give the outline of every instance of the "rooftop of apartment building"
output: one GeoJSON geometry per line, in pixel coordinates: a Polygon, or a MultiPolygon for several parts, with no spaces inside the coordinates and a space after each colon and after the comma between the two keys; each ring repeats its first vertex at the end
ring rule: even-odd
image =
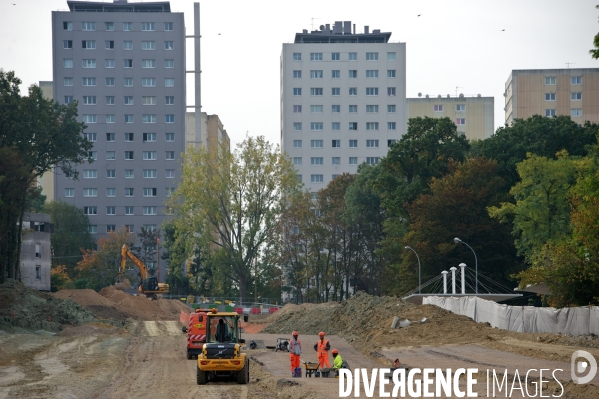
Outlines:
{"type": "Polygon", "coordinates": [[[356,33],[356,25],[351,23],[351,21],[335,21],[334,25],[328,24],[320,25],[319,30],[313,30],[309,32],[306,28],[300,33],[296,33],[294,43],[387,43],[392,33],[390,32],[381,32],[380,29],[374,29],[371,33],[368,25],[364,27],[363,33],[356,33]]]}
{"type": "Polygon", "coordinates": [[[599,68],[562,68],[558,69],[516,69],[511,71],[512,75],[526,75],[549,74],[578,74],[595,73],[599,73],[599,68]]]}
{"type": "Polygon", "coordinates": [[[495,97],[484,97],[480,94],[465,96],[464,94],[460,94],[457,96],[448,94],[444,96],[440,94],[435,96],[429,96],[427,93],[423,98],[420,92],[418,97],[414,97],[406,98],[407,102],[423,102],[446,101],[462,102],[467,101],[473,102],[480,101],[491,100],[495,97]]]}
{"type": "Polygon", "coordinates": [[[77,1],[67,1],[70,11],[75,12],[171,12],[170,6],[170,2],[166,1],[160,2],[128,2],[128,0],[114,0],[111,2],[99,2],[77,1]]]}

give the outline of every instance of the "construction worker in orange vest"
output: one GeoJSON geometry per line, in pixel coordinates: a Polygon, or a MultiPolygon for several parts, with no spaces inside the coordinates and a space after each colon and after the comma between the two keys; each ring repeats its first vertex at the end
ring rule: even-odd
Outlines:
{"type": "Polygon", "coordinates": [[[328,352],[330,349],[330,345],[329,341],[324,339],[325,333],[321,331],[319,335],[320,340],[314,346],[314,348],[317,353],[319,364],[319,368],[322,369],[326,364],[326,368],[330,368],[329,357],[328,352]]]}
{"type": "Polygon", "coordinates": [[[294,373],[294,369],[300,367],[301,343],[301,342],[298,338],[298,331],[293,331],[292,336],[289,347],[292,377],[294,373]]]}

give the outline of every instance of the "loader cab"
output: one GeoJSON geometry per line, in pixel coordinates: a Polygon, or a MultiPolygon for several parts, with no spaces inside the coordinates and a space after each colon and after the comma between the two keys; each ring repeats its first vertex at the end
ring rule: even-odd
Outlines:
{"type": "Polygon", "coordinates": [[[207,334],[207,342],[217,342],[221,343],[224,342],[237,343],[239,339],[239,330],[238,326],[239,316],[223,316],[221,315],[217,316],[208,316],[210,334],[207,334]]]}

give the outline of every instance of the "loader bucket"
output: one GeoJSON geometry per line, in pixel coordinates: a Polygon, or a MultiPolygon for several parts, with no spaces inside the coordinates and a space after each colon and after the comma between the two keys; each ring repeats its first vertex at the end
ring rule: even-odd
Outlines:
{"type": "Polygon", "coordinates": [[[115,284],[115,289],[120,290],[128,289],[131,288],[130,281],[127,279],[125,279],[121,281],[117,281],[115,284]]]}

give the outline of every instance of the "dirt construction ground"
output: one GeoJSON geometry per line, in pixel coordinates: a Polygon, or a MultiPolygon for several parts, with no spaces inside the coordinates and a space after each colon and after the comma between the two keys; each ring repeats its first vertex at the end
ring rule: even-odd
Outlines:
{"type": "MultiPolygon", "coordinates": [[[[176,311],[187,310],[183,304],[168,300],[149,301],[144,298],[130,298],[109,292],[104,294],[72,290],[61,295],[79,303],[84,309],[96,309],[96,320],[65,325],[56,333],[41,329],[36,330],[9,326],[7,320],[26,304],[21,293],[11,306],[0,307],[3,324],[0,331],[0,398],[251,398],[339,398],[339,380],[334,378],[291,378],[289,354],[266,349],[246,350],[250,357],[250,381],[246,386],[228,382],[209,383],[205,386],[198,386],[195,379],[196,361],[185,359],[185,341],[176,311]],[[128,314],[135,311],[134,302],[138,300],[142,315],[135,317],[128,314]],[[111,306],[118,320],[109,319],[111,306]],[[101,296],[113,302],[106,302],[95,295],[101,296]]],[[[478,368],[476,391],[480,397],[486,397],[486,369],[493,369],[500,373],[506,370],[510,387],[517,373],[522,376],[523,388],[512,392],[511,398],[531,397],[539,377],[539,369],[563,369],[555,374],[564,390],[549,376],[551,382],[543,384],[543,395],[556,395],[565,398],[599,398],[599,376],[586,385],[573,384],[570,375],[570,357],[575,350],[584,349],[599,359],[599,343],[596,337],[570,337],[508,333],[478,324],[438,309],[401,304],[395,299],[383,299],[392,302],[387,313],[381,299],[360,295],[342,304],[287,306],[279,314],[256,320],[246,326],[245,341],[260,340],[267,345],[274,345],[278,337],[289,337],[288,325],[294,325],[299,332],[303,347],[302,361],[316,362],[316,354],[312,347],[318,338],[313,329],[319,325],[313,319],[318,315],[320,322],[338,335],[327,335],[333,348],[337,348],[352,369],[363,368],[370,370],[389,366],[396,357],[408,368],[478,368]],[[433,318],[429,324],[414,325],[400,331],[390,330],[387,316],[392,314],[407,315],[418,321],[424,313],[433,318]],[[524,374],[530,369],[538,370],[529,373],[528,386],[524,381],[524,374]],[[380,317],[372,317],[369,311],[375,311],[380,317]],[[343,318],[347,311],[352,318],[343,318]]],[[[462,390],[467,386],[462,377],[459,382],[462,390]]],[[[511,397],[503,392],[495,397],[511,397]]],[[[379,397],[377,383],[374,397],[379,397]]],[[[366,397],[363,387],[359,397],[366,397]]],[[[45,298],[46,302],[53,304],[53,299],[45,298]]]]}

